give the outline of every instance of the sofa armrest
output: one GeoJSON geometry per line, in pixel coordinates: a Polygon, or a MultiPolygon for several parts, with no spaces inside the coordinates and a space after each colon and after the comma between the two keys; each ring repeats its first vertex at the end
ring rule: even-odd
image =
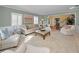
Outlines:
{"type": "Polygon", "coordinates": [[[2,40],[1,33],[0,35],[0,40],[2,40]]]}
{"type": "Polygon", "coordinates": [[[1,53],[16,53],[14,51],[10,50],[6,50],[1,53]]]}
{"type": "Polygon", "coordinates": [[[16,35],[13,35],[8,38],[4,40],[2,40],[2,48],[1,49],[11,48],[12,47],[16,47],[18,45],[19,39],[19,35],[15,34],[16,35]]]}

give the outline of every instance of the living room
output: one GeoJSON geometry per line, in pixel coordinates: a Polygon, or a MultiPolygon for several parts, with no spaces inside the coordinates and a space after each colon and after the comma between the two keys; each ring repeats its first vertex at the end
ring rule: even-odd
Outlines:
{"type": "Polygon", "coordinates": [[[78,18],[79,14],[79,5],[45,5],[47,6],[43,5],[33,5],[35,6],[31,5],[4,5],[0,6],[0,52],[3,53],[65,53],[63,52],[67,53],[71,53],[69,52],[74,53],[74,52],[78,53],[79,51],[79,44],[78,40],[79,36],[79,16],[78,18]]]}

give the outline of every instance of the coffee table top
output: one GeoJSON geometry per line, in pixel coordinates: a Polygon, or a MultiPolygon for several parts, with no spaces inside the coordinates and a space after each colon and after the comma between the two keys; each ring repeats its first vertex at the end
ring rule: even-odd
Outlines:
{"type": "Polygon", "coordinates": [[[36,30],[35,32],[40,34],[45,35],[51,31],[46,31],[36,30]]]}

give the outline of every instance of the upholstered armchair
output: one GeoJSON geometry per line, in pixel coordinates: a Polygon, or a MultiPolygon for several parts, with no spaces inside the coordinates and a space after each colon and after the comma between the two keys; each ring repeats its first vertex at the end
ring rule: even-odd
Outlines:
{"type": "Polygon", "coordinates": [[[62,27],[60,31],[62,34],[67,35],[73,35],[75,32],[75,26],[73,25],[67,25],[63,27],[62,27]]]}

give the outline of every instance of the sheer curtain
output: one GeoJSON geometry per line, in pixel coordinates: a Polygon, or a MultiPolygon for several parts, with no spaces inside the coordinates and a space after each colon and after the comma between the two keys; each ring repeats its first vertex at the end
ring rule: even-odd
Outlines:
{"type": "Polygon", "coordinates": [[[34,24],[38,24],[38,16],[34,16],[34,24]]]}
{"type": "Polygon", "coordinates": [[[38,17],[39,16],[34,16],[34,20],[35,30],[38,30],[39,28],[38,17]]]}

